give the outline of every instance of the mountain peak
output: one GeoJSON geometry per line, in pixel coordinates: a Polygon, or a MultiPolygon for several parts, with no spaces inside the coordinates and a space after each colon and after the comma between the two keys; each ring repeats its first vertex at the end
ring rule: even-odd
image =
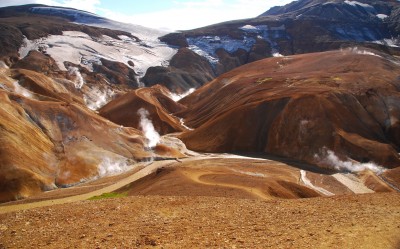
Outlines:
{"type": "Polygon", "coordinates": [[[258,17],[273,17],[301,19],[305,19],[318,16],[319,18],[333,20],[348,20],[349,18],[352,20],[365,20],[377,18],[383,19],[384,17],[389,16],[394,8],[400,6],[400,2],[396,0],[385,0],[371,1],[361,0],[357,1],[349,0],[332,0],[328,1],[318,0],[298,0],[283,6],[277,6],[270,9],[258,17]]]}

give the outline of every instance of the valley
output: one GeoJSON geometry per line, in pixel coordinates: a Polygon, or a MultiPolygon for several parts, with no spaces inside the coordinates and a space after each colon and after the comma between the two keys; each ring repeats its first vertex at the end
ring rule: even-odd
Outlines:
{"type": "MultiPolygon", "coordinates": [[[[157,247],[195,246],[204,247],[245,247],[259,245],[265,247],[289,247],[296,246],[318,248],[335,247],[358,248],[396,248],[398,244],[397,235],[400,230],[397,221],[400,216],[398,193],[375,193],[365,186],[361,175],[348,178],[347,174],[329,175],[333,172],[322,172],[316,168],[300,171],[297,167],[277,161],[232,155],[211,154],[192,157],[187,159],[160,161],[138,165],[137,169],[116,177],[108,177],[74,187],[47,192],[25,200],[0,206],[2,246],[23,247],[28,243],[35,247],[57,248],[74,246],[81,247],[107,247],[112,246],[157,247]],[[115,194],[93,200],[88,199],[113,191],[115,194]],[[339,176],[350,180],[350,186],[338,181],[339,176]],[[37,226],[41,229],[30,229],[37,226]]],[[[384,183],[377,181],[373,185],[384,187],[384,183]]]]}
{"type": "Polygon", "coordinates": [[[400,244],[400,92],[400,2],[392,0],[385,1],[301,0],[273,8],[256,17],[215,24],[190,30],[172,32],[156,30],[137,25],[116,22],[88,12],[75,9],[34,4],[0,8],[0,248],[151,248],[398,248],[400,244]]]}

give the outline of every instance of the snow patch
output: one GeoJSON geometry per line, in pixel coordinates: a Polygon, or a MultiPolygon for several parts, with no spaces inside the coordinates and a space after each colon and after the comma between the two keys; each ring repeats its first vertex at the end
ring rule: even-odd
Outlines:
{"type": "Polygon", "coordinates": [[[243,171],[234,169],[230,169],[233,171],[241,174],[252,176],[264,178],[266,177],[266,175],[262,173],[255,172],[243,171]]]}
{"type": "Polygon", "coordinates": [[[0,61],[0,68],[6,69],[10,69],[9,68],[4,61],[0,61]]]}
{"type": "Polygon", "coordinates": [[[225,153],[223,154],[218,154],[219,157],[230,159],[236,159],[253,160],[270,161],[271,161],[271,160],[263,158],[259,158],[255,157],[245,156],[230,154],[225,154],[225,153]]]}
{"type": "Polygon", "coordinates": [[[376,15],[379,19],[383,20],[389,17],[387,16],[389,15],[382,14],[378,14],[376,15]]]}
{"type": "Polygon", "coordinates": [[[228,36],[200,36],[198,37],[191,37],[186,39],[189,45],[189,49],[198,54],[208,59],[211,64],[215,65],[218,61],[216,54],[215,55],[216,50],[221,48],[225,50],[231,54],[239,49],[243,49],[249,52],[251,48],[256,42],[254,38],[245,37],[241,40],[237,39],[233,39],[228,36]]]}
{"type": "Polygon", "coordinates": [[[256,38],[266,40],[271,46],[272,50],[272,54],[280,55],[279,51],[279,47],[275,40],[282,38],[287,38],[285,25],[276,26],[260,25],[255,26],[248,24],[238,28],[244,32],[244,36],[240,39],[235,39],[228,36],[208,36],[190,37],[186,39],[189,45],[189,49],[198,54],[208,59],[211,64],[215,66],[219,62],[218,58],[216,54],[216,50],[223,49],[230,53],[237,51],[239,49],[243,49],[248,52],[249,52],[256,42],[256,38]]]}
{"type": "Polygon", "coordinates": [[[195,129],[188,127],[185,123],[183,118],[180,118],[179,120],[181,125],[186,129],[192,131],[195,129]]]}
{"type": "Polygon", "coordinates": [[[179,94],[171,92],[170,95],[171,99],[172,99],[176,102],[192,93],[197,89],[193,88],[190,88],[189,90],[181,94],[179,94]]]}
{"type": "Polygon", "coordinates": [[[14,92],[17,94],[21,95],[28,98],[32,98],[34,97],[32,93],[28,90],[20,85],[18,81],[14,81],[13,84],[14,88],[14,92]]]}
{"type": "Polygon", "coordinates": [[[352,160],[343,161],[338,158],[333,151],[324,148],[321,154],[323,155],[314,154],[314,159],[319,163],[321,163],[334,168],[335,169],[341,171],[355,172],[359,172],[367,170],[369,170],[376,173],[382,173],[385,169],[382,167],[372,162],[366,163],[362,163],[352,160]]]}
{"type": "Polygon", "coordinates": [[[85,33],[74,31],[63,31],[63,35],[53,35],[35,40],[27,40],[25,37],[23,46],[19,49],[19,53],[22,58],[26,56],[31,50],[38,50],[46,52],[54,59],[61,70],[67,70],[64,65],[66,61],[86,67],[88,70],[93,71],[93,64],[100,64],[100,58],[123,63],[129,66],[128,61],[134,62],[135,66],[135,71],[142,77],[150,66],[167,66],[170,60],[177,51],[176,49],[168,47],[166,44],[162,43],[158,40],[144,41],[136,41],[136,39],[125,36],[120,36],[121,40],[116,39],[106,36],[102,36],[98,38],[91,37],[85,33]]]}
{"type": "Polygon", "coordinates": [[[195,45],[189,45],[189,49],[196,53],[197,54],[205,58],[213,65],[217,64],[219,60],[218,59],[211,55],[207,52],[203,50],[199,47],[195,45]]]}
{"type": "Polygon", "coordinates": [[[332,196],[335,195],[331,192],[323,188],[313,185],[309,179],[308,179],[306,175],[306,171],[302,170],[300,172],[300,177],[302,182],[307,186],[314,190],[327,196],[332,196]]]}
{"type": "Polygon", "coordinates": [[[390,38],[392,39],[388,39],[376,40],[372,42],[378,44],[379,44],[391,47],[400,47],[399,44],[400,46],[400,40],[395,38],[390,38]]]}
{"type": "Polygon", "coordinates": [[[345,2],[345,3],[354,7],[355,7],[359,6],[364,8],[367,9],[372,10],[370,9],[374,10],[376,9],[372,6],[368,4],[366,4],[356,1],[351,1],[347,0],[343,2],[345,2]]]}
{"type": "Polygon", "coordinates": [[[241,28],[244,32],[250,33],[257,34],[257,37],[266,41],[270,44],[272,50],[272,54],[274,57],[278,57],[281,55],[279,51],[279,47],[275,40],[275,39],[279,39],[283,37],[287,38],[285,25],[276,26],[260,25],[256,26],[246,25],[241,28]],[[249,26],[253,27],[251,29],[247,29],[244,27],[249,26]]]}

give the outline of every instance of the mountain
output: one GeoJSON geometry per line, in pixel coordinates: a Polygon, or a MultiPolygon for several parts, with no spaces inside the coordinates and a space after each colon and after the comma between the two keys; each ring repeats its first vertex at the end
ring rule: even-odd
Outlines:
{"type": "Polygon", "coordinates": [[[159,42],[157,37],[163,34],[162,32],[140,26],[123,24],[99,17],[89,13],[67,8],[52,7],[40,5],[27,5],[20,7],[9,7],[1,9],[0,16],[2,20],[0,45],[5,48],[0,54],[0,58],[10,66],[20,57],[24,58],[30,50],[39,50],[53,58],[62,71],[71,65],[64,65],[67,63],[86,68],[94,72],[102,74],[112,83],[116,82],[114,75],[109,75],[110,64],[123,64],[132,71],[127,78],[131,87],[138,87],[138,78],[144,74],[149,66],[166,65],[171,57],[176,53],[176,49],[171,48],[159,42]]]}
{"type": "MultiPolygon", "coordinates": [[[[211,71],[207,69],[207,75],[217,76],[241,65],[268,57],[319,52],[343,48],[358,46],[368,47],[396,55],[399,55],[399,26],[400,2],[396,1],[349,1],[339,0],[331,1],[309,0],[300,0],[281,7],[275,7],[255,18],[226,22],[192,30],[169,34],[159,38],[164,42],[182,49],[187,48],[207,59],[212,67],[211,71]]],[[[149,70],[145,77],[145,82],[149,85],[163,83],[169,85],[173,82],[177,82],[184,87],[187,78],[179,71],[180,67],[171,64],[166,71],[149,70]]],[[[193,65],[201,65],[203,62],[190,60],[193,65]]],[[[207,82],[200,81],[193,86],[207,82]]]]}
{"type": "Polygon", "coordinates": [[[345,49],[343,50],[266,59],[243,66],[224,74],[179,102],[189,108],[180,114],[184,119],[186,124],[195,130],[184,132],[180,137],[190,149],[197,151],[212,152],[262,152],[296,159],[325,167],[331,167],[335,164],[334,160],[343,161],[374,162],[387,168],[399,167],[400,158],[397,152],[400,144],[398,135],[399,119],[399,86],[400,61],[396,58],[373,50],[345,49]]]}
{"type": "Polygon", "coordinates": [[[399,33],[400,1],[298,0],[287,5],[273,8],[255,18],[232,21],[170,34],[136,25],[122,24],[81,10],[40,5],[14,6],[0,9],[0,248],[111,247],[136,247],[207,248],[211,247],[270,248],[399,248],[400,188],[400,75],[399,33]]]}
{"type": "MultiPolygon", "coordinates": [[[[174,142],[166,142],[161,137],[154,146],[149,144],[149,138],[142,127],[124,127],[100,116],[97,110],[113,98],[124,95],[139,86],[138,78],[149,65],[158,65],[175,50],[159,43],[156,37],[161,33],[141,27],[135,36],[130,32],[80,24],[78,22],[95,22],[104,26],[118,24],[89,13],[66,8],[57,8],[39,5],[0,8],[0,59],[2,60],[0,72],[0,135],[2,142],[0,146],[0,202],[24,198],[49,190],[71,186],[111,175],[120,174],[135,167],[138,162],[159,158],[180,157],[184,155],[174,148],[174,142]]],[[[158,97],[177,104],[169,98],[171,94],[166,90],[158,93],[158,97]]],[[[134,112],[137,120],[148,120],[147,116],[134,112]]],[[[150,106],[142,106],[146,112],[150,106]]]]}
{"type": "MultiPolygon", "coordinates": [[[[43,191],[72,186],[134,169],[140,162],[188,156],[197,158],[202,156],[188,150],[216,153],[261,153],[317,168],[316,172],[359,172],[365,170],[373,173],[356,175],[365,192],[395,189],[398,185],[399,147],[399,65],[398,30],[394,22],[398,17],[399,3],[395,1],[376,1],[372,3],[348,1],[296,1],[286,6],[274,8],[256,18],[227,22],[197,29],[170,34],[136,25],[123,24],[86,12],[73,9],[38,5],[15,6],[0,9],[0,100],[0,135],[3,141],[0,147],[0,202],[23,198],[38,194],[43,191]]],[[[287,194],[271,196],[316,196],[306,183],[297,183],[302,176],[296,176],[288,183],[271,184],[287,194]]],[[[337,181],[322,175],[315,175],[315,181],[326,179],[341,187],[337,181]]],[[[172,176],[184,172],[171,170],[172,176]]]]}

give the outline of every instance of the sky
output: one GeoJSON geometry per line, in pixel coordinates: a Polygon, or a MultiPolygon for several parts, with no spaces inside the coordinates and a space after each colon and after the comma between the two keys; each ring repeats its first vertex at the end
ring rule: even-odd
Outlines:
{"type": "Polygon", "coordinates": [[[134,1],[130,0],[0,0],[0,7],[35,3],[58,6],[70,7],[88,11],[113,20],[129,23],[137,24],[148,27],[160,29],[175,30],[184,30],[197,28],[225,21],[249,18],[257,16],[268,10],[270,7],[285,5],[293,0],[169,0],[138,0],[134,1]]]}

